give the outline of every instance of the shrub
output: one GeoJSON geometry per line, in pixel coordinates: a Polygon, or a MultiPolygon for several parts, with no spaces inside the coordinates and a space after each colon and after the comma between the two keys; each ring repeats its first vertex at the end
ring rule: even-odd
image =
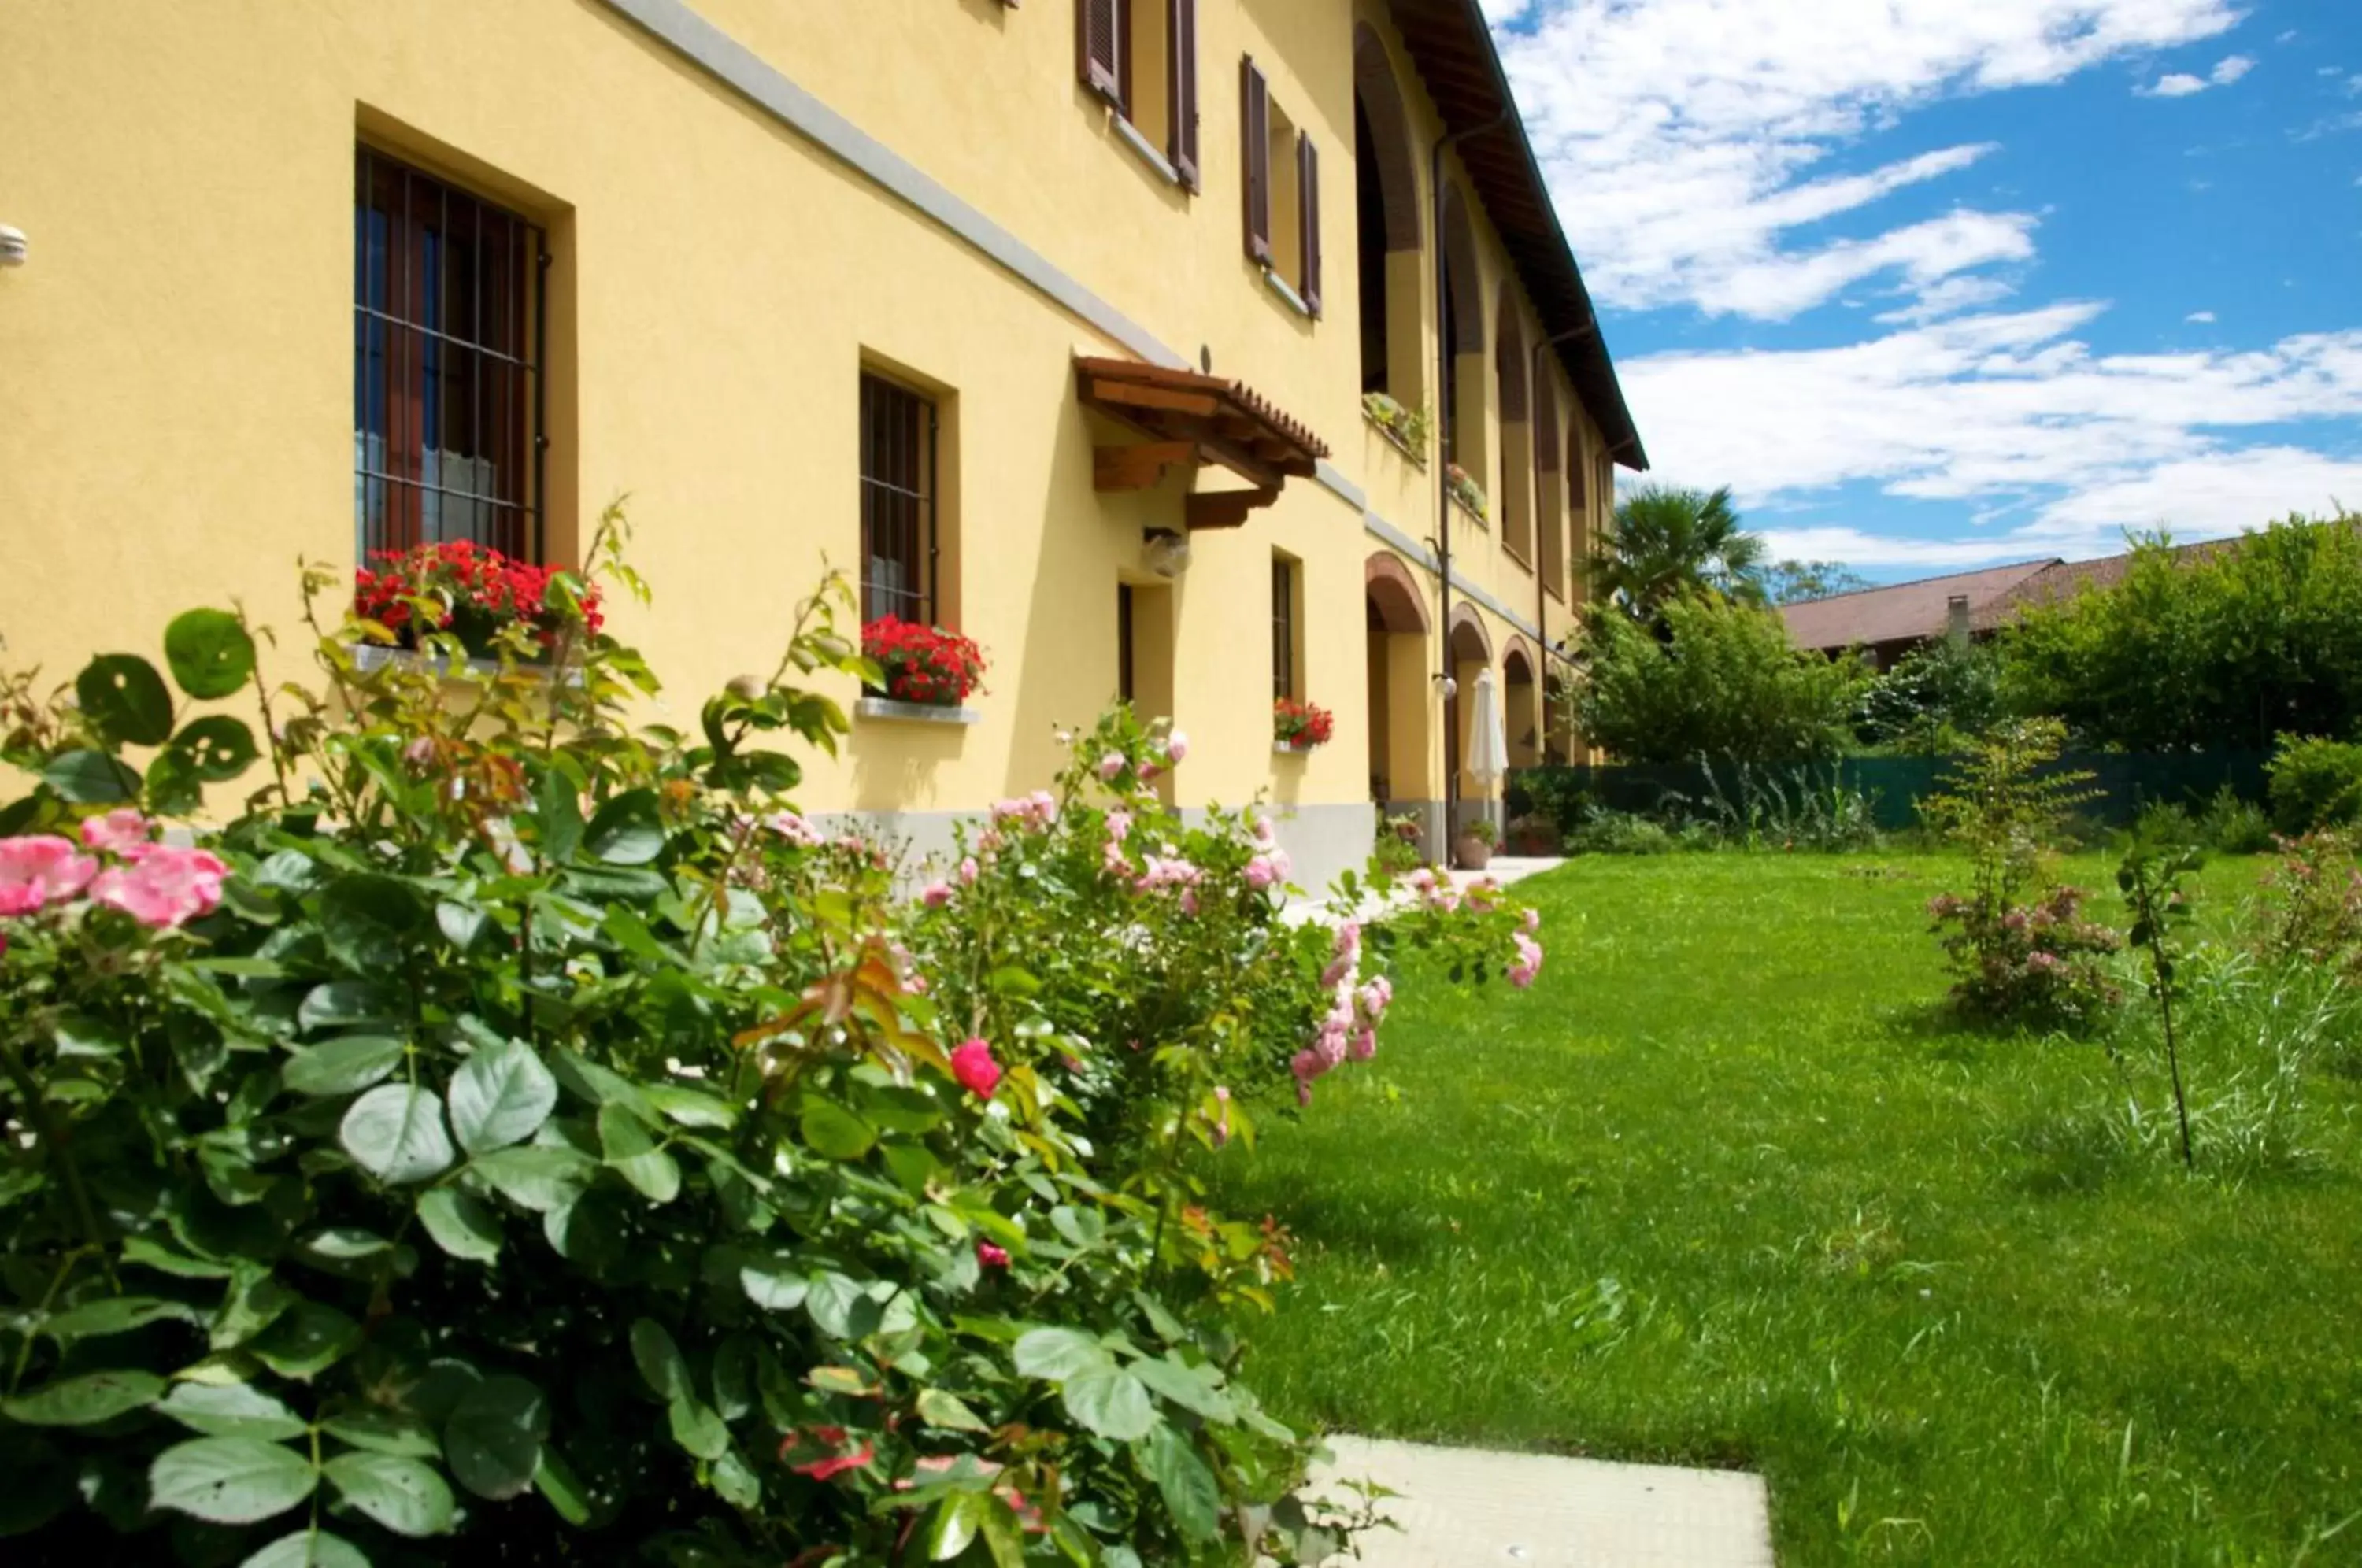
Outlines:
{"type": "Polygon", "coordinates": [[[2260,807],[2244,799],[2227,784],[2211,797],[2196,820],[2200,844],[2220,854],[2245,856],[2263,853],[2273,848],[2276,839],[2271,820],[2260,807]]]}
{"type": "Polygon", "coordinates": [[[1913,649],[1863,689],[1854,724],[1862,743],[1896,754],[1916,756],[1947,756],[1964,749],[2003,718],[1998,660],[1989,643],[1958,643],[1946,637],[1913,649]]]}
{"type": "Polygon", "coordinates": [[[976,644],[966,636],[889,615],[863,626],[863,654],[876,666],[875,686],[893,700],[933,706],[957,706],[982,688],[985,661],[976,644]]]}
{"type": "Polygon", "coordinates": [[[2029,610],[1999,638],[2002,690],[2013,712],[2059,715],[2082,745],[2134,751],[2268,750],[2280,733],[2345,735],[2362,730],[2362,518],[2342,515],[2321,522],[2295,516],[2228,543],[2177,550],[2163,536],[2139,541],[2120,584],[2029,610]]]}
{"type": "Polygon", "coordinates": [[[1379,824],[1374,848],[1374,865],[1378,875],[1399,876],[1419,868],[1427,863],[1421,848],[1422,824],[1417,814],[1404,813],[1385,817],[1379,824]]]}
{"type": "Polygon", "coordinates": [[[2253,943],[2259,956],[2268,964],[2301,966],[2362,978],[2362,866],[2356,866],[2356,841],[2350,830],[2324,829],[2282,843],[2280,863],[2265,873],[2254,923],[2253,943]]]}
{"type": "Polygon", "coordinates": [[[1627,763],[1672,763],[1700,756],[1756,762],[1834,758],[1850,740],[1850,719],[1867,674],[1857,663],[1794,649],[1777,613],[1710,597],[1683,596],[1662,605],[1663,635],[1622,614],[1596,613],[1586,622],[1577,655],[1587,666],[1587,679],[1569,685],[1572,727],[1627,763]]]}
{"type": "Polygon", "coordinates": [[[1669,853],[1680,846],[1666,827],[1647,817],[1595,806],[1585,808],[1573,831],[1566,835],[1566,846],[1570,854],[1652,855],[1669,853]]]}
{"type": "Polygon", "coordinates": [[[2362,816],[2362,745],[2341,743],[2321,738],[2282,735],[2268,768],[2268,789],[2275,825],[2282,834],[2295,837],[2322,828],[2347,826],[2362,816]]]}
{"type": "Polygon", "coordinates": [[[1275,702],[1274,728],[1275,741],[1300,749],[1309,749],[1328,743],[1333,736],[1334,720],[1331,712],[1314,703],[1284,698],[1275,702]]]}
{"type": "Polygon", "coordinates": [[[2002,724],[1946,778],[1946,790],[1922,803],[1929,823],[1970,855],[1972,885],[1969,895],[1941,894],[1928,907],[1955,977],[1953,999],[1966,1013],[2000,1021],[2087,1025],[2123,999],[2103,961],[2123,945],[2113,929],[2083,918],[2081,889],[2050,887],[2051,847],[2087,793],[2090,774],[2056,771],[2064,729],[2054,720],[2002,724]]]}
{"type": "Polygon", "coordinates": [[[164,637],[179,701],[145,659],[108,655],[83,675],[81,703],[15,715],[8,756],[40,774],[0,840],[0,1058],[9,1087],[0,1186],[7,1530],[33,1561],[410,1562],[409,1540],[461,1532],[437,1561],[888,1563],[979,1542],[1001,1563],[1033,1552],[1110,1563],[1218,1554],[1319,1557],[1335,1543],[1287,1494],[1308,1451],[1240,1385],[1229,1304],[1263,1299],[1286,1270],[1286,1233],[1185,1205],[1181,1182],[1131,1183],[1084,1138],[1075,1081],[1144,1069],[1119,1036],[1061,1027],[1076,986],[1103,985],[1087,1007],[1133,1016],[1154,1092],[1090,1109],[1136,1148],[1222,1127],[1220,1096],[1192,1098],[1240,1040],[1309,1039],[1326,1059],[1335,1013],[1386,989],[1363,966],[1410,944],[1529,981],[1540,953],[1508,903],[1412,911],[1402,933],[1297,936],[1253,905],[1248,866],[1270,846],[1235,828],[1190,841],[1204,879],[1154,883],[1147,859],[1089,894],[1139,923],[1013,928],[1041,870],[1105,825],[1091,809],[1012,825],[969,887],[981,933],[955,913],[893,904],[884,856],[857,840],[825,840],[785,802],[800,768],[771,738],[830,746],[846,721],[806,679],[875,674],[836,626],[841,584],[807,604],[775,678],[715,695],[691,739],[626,722],[654,676],[588,620],[583,580],[557,573],[542,605],[571,678],[357,666],[352,649],[387,629],[354,622],[319,636],[326,692],[265,680],[237,617],[193,611],[164,637]],[[201,847],[158,842],[153,819],[193,767],[226,786],[259,756],[243,720],[189,706],[239,697],[259,705],[274,781],[201,847]],[[1162,974],[1143,980],[1108,955],[1153,923],[1162,974]],[[1147,1011],[1186,973],[1204,992],[1190,1021],[1147,1011]],[[1170,913],[1186,890],[1231,912],[1196,923],[1170,913]],[[930,969],[943,952],[974,955],[975,970],[930,969]]]}

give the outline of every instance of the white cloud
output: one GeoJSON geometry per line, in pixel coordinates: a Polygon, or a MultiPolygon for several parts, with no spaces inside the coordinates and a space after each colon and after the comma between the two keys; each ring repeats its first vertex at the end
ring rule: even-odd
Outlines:
{"type": "Polygon", "coordinates": [[[2215,313],[2209,311],[2192,312],[2184,318],[2187,323],[2207,325],[2214,324],[2217,319],[2215,313]]]}
{"type": "Polygon", "coordinates": [[[2362,505],[2362,458],[2338,458],[2290,446],[2280,425],[2362,416],[2362,330],[2290,337],[2264,350],[2100,355],[2077,335],[2107,307],[2070,302],[2038,310],[1960,316],[1845,347],[1815,350],[1670,353],[1625,361],[1622,381],[1661,477],[1678,482],[1731,483],[1748,506],[1774,512],[1808,508],[1839,485],[1871,483],[1893,497],[1970,502],[2019,521],[1963,539],[1839,537],[1829,529],[1767,527],[1780,554],[1845,559],[1858,566],[1969,564],[2043,555],[2105,553],[2125,527],[2169,526],[2190,538],[2228,534],[2292,510],[2323,511],[2336,498],[2362,505]]]}
{"type": "Polygon", "coordinates": [[[2225,86],[2235,83],[2254,69],[2257,62],[2252,57],[2235,54],[2224,58],[2205,78],[2184,72],[2175,72],[2163,75],[2152,86],[2135,90],[2143,96],[2180,97],[2206,91],[2210,86],[2225,86]]]}
{"type": "Polygon", "coordinates": [[[1968,170],[1992,148],[1956,145],[1842,175],[1815,175],[1817,165],[1914,109],[1943,98],[2057,83],[2100,62],[2216,37],[2239,19],[2235,0],[1837,0],[1766,6],[1762,0],[1485,0],[1493,22],[1519,24],[1496,37],[1534,143],[1594,292],[1607,304],[1631,309],[1691,304],[1709,314],[1784,319],[1870,279],[1893,278],[1909,293],[1932,297],[1940,284],[2031,257],[2032,215],[1969,208],[1836,241],[1807,233],[1807,226],[1860,213],[1891,194],[1968,170]]]}

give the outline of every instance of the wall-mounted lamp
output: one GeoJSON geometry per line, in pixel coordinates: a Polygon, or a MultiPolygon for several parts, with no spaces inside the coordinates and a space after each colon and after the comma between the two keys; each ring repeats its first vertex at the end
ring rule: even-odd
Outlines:
{"type": "Polygon", "coordinates": [[[0,267],[13,267],[24,265],[28,258],[28,239],[22,230],[5,225],[0,225],[0,267]]]}
{"type": "Polygon", "coordinates": [[[1433,678],[1440,682],[1442,697],[1447,701],[1456,698],[1458,690],[1458,684],[1455,677],[1448,674],[1440,674],[1433,678]]]}
{"type": "Polygon", "coordinates": [[[1153,529],[1145,532],[1143,537],[1143,565],[1158,578],[1175,579],[1187,569],[1191,558],[1191,545],[1186,535],[1166,529],[1153,529]]]}

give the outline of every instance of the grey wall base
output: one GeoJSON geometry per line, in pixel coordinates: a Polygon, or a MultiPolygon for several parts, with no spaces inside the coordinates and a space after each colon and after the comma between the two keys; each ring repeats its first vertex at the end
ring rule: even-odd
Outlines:
{"type": "MultiPolygon", "coordinates": [[[[1293,861],[1292,881],[1308,891],[1319,894],[1343,870],[1362,870],[1374,846],[1377,810],[1368,802],[1272,807],[1279,841],[1293,861]]],[[[916,875],[925,862],[947,867],[955,849],[955,828],[963,820],[980,829],[983,813],[945,812],[816,813],[812,821],[825,834],[854,832],[906,850],[906,863],[916,875]]],[[[1202,810],[1186,809],[1182,812],[1185,822],[1196,826],[1205,820],[1202,810]]]]}

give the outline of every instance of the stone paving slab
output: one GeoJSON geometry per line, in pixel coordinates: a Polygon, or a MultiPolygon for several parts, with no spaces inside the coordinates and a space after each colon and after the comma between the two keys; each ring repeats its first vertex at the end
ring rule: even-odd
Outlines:
{"type": "Polygon", "coordinates": [[[1757,1474],[1430,1446],[1339,1436],[1328,1440],[1335,1459],[1316,1472],[1307,1493],[1344,1503],[1352,1495],[1334,1484],[1344,1479],[1374,1481],[1404,1495],[1381,1503],[1382,1512],[1403,1528],[1374,1530],[1362,1538],[1362,1568],[1775,1568],[1770,1540],[1767,1488],[1757,1474]]]}

